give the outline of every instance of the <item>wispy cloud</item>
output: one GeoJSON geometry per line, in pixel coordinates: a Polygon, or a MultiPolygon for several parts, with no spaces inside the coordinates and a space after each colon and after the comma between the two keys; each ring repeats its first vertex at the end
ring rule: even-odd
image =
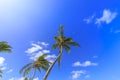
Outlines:
{"type": "Polygon", "coordinates": [[[115,30],[114,33],[120,33],[120,30],[115,30]]]}
{"type": "Polygon", "coordinates": [[[49,44],[44,42],[40,42],[41,45],[45,46],[45,47],[49,45],[49,44]]]}
{"type": "Polygon", "coordinates": [[[91,58],[98,58],[98,56],[94,56],[91,58]]]}
{"type": "Polygon", "coordinates": [[[89,17],[82,20],[84,21],[88,24],[92,22],[93,22],[93,21],[95,17],[95,15],[93,15],[89,17]]]}
{"type": "Polygon", "coordinates": [[[37,43],[38,44],[32,43],[31,46],[33,46],[25,51],[27,53],[33,53],[42,49],[42,47],[37,43]]]}
{"type": "Polygon", "coordinates": [[[112,33],[118,34],[116,33],[120,33],[120,29],[116,30],[112,30],[114,29],[112,27],[110,31],[112,33]]]}
{"type": "Polygon", "coordinates": [[[99,18],[97,18],[95,24],[101,25],[101,23],[105,23],[108,24],[112,22],[116,17],[117,16],[117,12],[113,12],[108,9],[104,9],[103,12],[102,16],[99,18]]]}
{"type": "Polygon", "coordinates": [[[93,66],[97,66],[99,64],[97,63],[93,63],[90,61],[86,61],[82,63],[78,61],[74,63],[73,62],[73,67],[84,67],[93,66]]]}
{"type": "Polygon", "coordinates": [[[80,78],[81,75],[86,74],[86,71],[82,70],[76,70],[78,71],[74,71],[70,72],[72,73],[72,80],[76,80],[80,78]]]}
{"type": "Polygon", "coordinates": [[[50,54],[50,50],[46,49],[49,44],[44,42],[39,42],[35,43],[31,43],[31,47],[24,52],[28,53],[28,57],[29,55],[30,59],[35,60],[40,56],[44,54],[48,54],[49,55],[45,58],[51,62],[54,62],[52,61],[56,58],[55,54],[50,55],[49,52],[50,54]]]}

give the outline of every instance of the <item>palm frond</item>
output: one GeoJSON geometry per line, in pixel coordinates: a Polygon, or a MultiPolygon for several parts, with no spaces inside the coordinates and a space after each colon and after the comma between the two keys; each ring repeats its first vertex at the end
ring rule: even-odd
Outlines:
{"type": "Polygon", "coordinates": [[[2,75],[0,73],[0,78],[2,78],[2,75]]]}
{"type": "Polygon", "coordinates": [[[54,45],[53,43],[52,49],[55,49],[59,46],[56,42],[54,45]]]}
{"type": "Polygon", "coordinates": [[[26,68],[23,75],[24,77],[31,71],[32,67],[31,65],[29,68],[28,66],[27,70],[26,68]]]}
{"type": "Polygon", "coordinates": [[[73,42],[67,42],[65,43],[71,46],[75,46],[79,47],[81,46],[77,43],[72,41],[73,42]]]}
{"type": "Polygon", "coordinates": [[[72,38],[68,38],[64,40],[66,41],[64,42],[70,42],[74,40],[72,38]]]}
{"type": "Polygon", "coordinates": [[[27,68],[33,64],[31,63],[29,63],[27,64],[21,68],[20,73],[21,73],[27,68]]]}
{"type": "Polygon", "coordinates": [[[60,41],[59,37],[56,36],[53,38],[57,41],[55,42],[60,42],[60,41]]]}
{"type": "Polygon", "coordinates": [[[26,78],[25,76],[24,80],[28,80],[27,76],[26,78]]]}
{"type": "Polygon", "coordinates": [[[40,64],[41,68],[46,71],[48,70],[48,66],[43,64],[40,64]]]}
{"type": "Polygon", "coordinates": [[[0,68],[0,73],[2,73],[2,70],[0,68]]]}
{"type": "Polygon", "coordinates": [[[0,43],[0,52],[11,52],[11,48],[12,48],[9,44],[8,46],[8,42],[3,41],[1,42],[0,43]]]}
{"type": "Polygon", "coordinates": [[[63,25],[60,25],[59,32],[58,31],[59,36],[63,37],[64,35],[63,31],[64,27],[63,25]]]}
{"type": "Polygon", "coordinates": [[[47,54],[42,54],[42,55],[38,57],[36,61],[40,61],[46,58],[44,57],[47,57],[47,54]]]}
{"type": "Polygon", "coordinates": [[[39,66],[37,69],[40,73],[41,71],[40,67],[39,66]]]}
{"type": "Polygon", "coordinates": [[[68,45],[64,44],[63,47],[69,54],[70,51],[70,47],[68,45]]]}

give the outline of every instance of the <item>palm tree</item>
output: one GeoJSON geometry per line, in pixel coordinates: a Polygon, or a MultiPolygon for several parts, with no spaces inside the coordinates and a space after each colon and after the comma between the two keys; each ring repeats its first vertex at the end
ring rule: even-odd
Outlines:
{"type": "Polygon", "coordinates": [[[8,52],[6,53],[11,52],[11,48],[13,48],[9,45],[8,44],[6,41],[2,41],[1,43],[0,41],[0,52],[8,52]]]}
{"type": "MultiPolygon", "coordinates": [[[[44,54],[40,56],[39,55],[38,59],[31,63],[26,64],[20,71],[20,73],[24,72],[23,76],[26,77],[27,74],[28,76],[28,74],[33,68],[34,72],[31,78],[30,79],[30,80],[34,80],[33,79],[36,73],[36,71],[37,69],[40,73],[42,68],[44,70],[46,71],[48,69],[50,61],[49,63],[48,61],[44,58],[48,55],[44,54]]],[[[25,80],[28,80],[28,78],[25,78],[25,80]]]]}
{"type": "Polygon", "coordinates": [[[50,72],[57,61],[58,61],[58,67],[60,67],[61,55],[62,57],[63,49],[64,49],[68,52],[70,52],[70,46],[78,46],[79,48],[80,45],[78,43],[74,42],[72,38],[67,38],[64,34],[63,30],[64,26],[62,25],[61,25],[59,30],[58,33],[59,35],[54,37],[54,38],[56,42],[57,43],[53,44],[53,49],[58,49],[59,51],[59,53],[57,57],[52,64],[51,64],[44,77],[43,80],[46,80],[50,72]]]}
{"type": "MultiPolygon", "coordinates": [[[[7,53],[11,52],[11,48],[13,48],[7,43],[9,42],[3,41],[1,42],[0,43],[0,52],[7,52],[7,53]]],[[[2,78],[2,70],[0,70],[0,78],[2,78]]]]}

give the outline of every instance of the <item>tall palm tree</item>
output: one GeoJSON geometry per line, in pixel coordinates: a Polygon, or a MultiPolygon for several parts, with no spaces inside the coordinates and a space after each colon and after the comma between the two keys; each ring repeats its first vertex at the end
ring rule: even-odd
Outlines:
{"type": "MultiPolygon", "coordinates": [[[[33,68],[34,72],[31,78],[29,79],[32,80],[33,80],[34,76],[35,78],[36,71],[37,69],[40,73],[42,68],[44,70],[46,71],[48,69],[50,61],[49,63],[48,61],[44,58],[48,55],[44,54],[40,56],[39,55],[38,59],[31,63],[26,64],[20,71],[21,74],[23,71],[23,76],[26,77],[27,74],[28,76],[28,74],[33,68]]],[[[24,78],[26,79],[24,80],[28,80],[28,78],[24,78]]]]}
{"type": "Polygon", "coordinates": [[[6,53],[11,52],[11,48],[12,48],[9,44],[8,46],[8,42],[5,41],[1,41],[3,42],[0,42],[0,52],[8,52],[6,53]]]}
{"type": "Polygon", "coordinates": [[[59,53],[57,57],[52,64],[51,64],[44,77],[43,80],[46,80],[50,72],[57,61],[58,61],[58,67],[60,67],[61,55],[62,57],[63,49],[64,49],[68,52],[70,52],[70,46],[78,46],[79,48],[80,45],[78,43],[74,42],[72,38],[67,38],[64,34],[63,30],[64,26],[62,25],[61,25],[58,32],[58,36],[55,36],[54,38],[56,42],[57,43],[53,44],[53,49],[58,49],[59,51],[59,53]]]}

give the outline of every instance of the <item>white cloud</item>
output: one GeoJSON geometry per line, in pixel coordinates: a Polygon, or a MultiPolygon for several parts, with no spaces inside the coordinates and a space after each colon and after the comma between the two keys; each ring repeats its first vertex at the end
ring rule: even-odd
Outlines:
{"type": "Polygon", "coordinates": [[[2,71],[7,69],[6,66],[4,66],[0,68],[2,71]]]}
{"type": "Polygon", "coordinates": [[[74,63],[73,66],[76,67],[80,66],[83,67],[93,66],[97,66],[99,64],[97,63],[93,63],[90,61],[86,61],[82,63],[81,63],[78,61],[74,63]]]}
{"type": "Polygon", "coordinates": [[[80,71],[74,71],[70,72],[72,73],[72,80],[77,80],[82,74],[86,74],[86,71],[82,70],[78,70],[80,71]]]}
{"type": "Polygon", "coordinates": [[[42,50],[43,53],[50,53],[50,50],[42,50]]]}
{"type": "Polygon", "coordinates": [[[5,70],[6,69],[5,58],[4,57],[0,57],[0,68],[1,70],[5,70]]]}
{"type": "Polygon", "coordinates": [[[46,58],[48,61],[53,62],[54,60],[57,56],[54,54],[50,55],[49,54],[46,58]]]}
{"type": "Polygon", "coordinates": [[[41,42],[39,43],[46,47],[50,44],[43,42],[41,42]]]}
{"type": "Polygon", "coordinates": [[[45,48],[50,44],[43,42],[38,42],[35,44],[36,43],[33,44],[32,42],[32,47],[27,50],[26,52],[27,52],[29,57],[31,58],[29,59],[35,60],[40,56],[44,54],[48,54],[49,55],[45,58],[51,62],[53,62],[53,60],[57,57],[53,54],[51,55],[49,54],[50,52],[51,51],[45,48]]]}
{"type": "Polygon", "coordinates": [[[39,44],[32,43],[31,45],[33,46],[25,51],[27,53],[33,53],[43,49],[39,44]]]}
{"type": "Polygon", "coordinates": [[[5,58],[1,57],[0,58],[0,66],[3,66],[4,64],[5,58]]]}
{"type": "Polygon", "coordinates": [[[95,16],[96,15],[93,15],[89,17],[84,19],[83,21],[84,21],[88,24],[92,22],[95,16]]]}
{"type": "Polygon", "coordinates": [[[13,69],[11,69],[6,72],[9,73],[13,72],[13,69]]]}
{"type": "Polygon", "coordinates": [[[37,78],[32,79],[34,80],[39,80],[38,76],[37,78]]]}
{"type": "Polygon", "coordinates": [[[113,12],[107,9],[106,9],[102,11],[104,12],[103,13],[102,17],[96,19],[95,25],[96,24],[101,25],[101,23],[105,22],[107,24],[111,23],[113,19],[115,19],[117,15],[117,12],[113,12]]]}
{"type": "Polygon", "coordinates": [[[14,78],[10,78],[9,80],[16,80],[14,78]]]}

